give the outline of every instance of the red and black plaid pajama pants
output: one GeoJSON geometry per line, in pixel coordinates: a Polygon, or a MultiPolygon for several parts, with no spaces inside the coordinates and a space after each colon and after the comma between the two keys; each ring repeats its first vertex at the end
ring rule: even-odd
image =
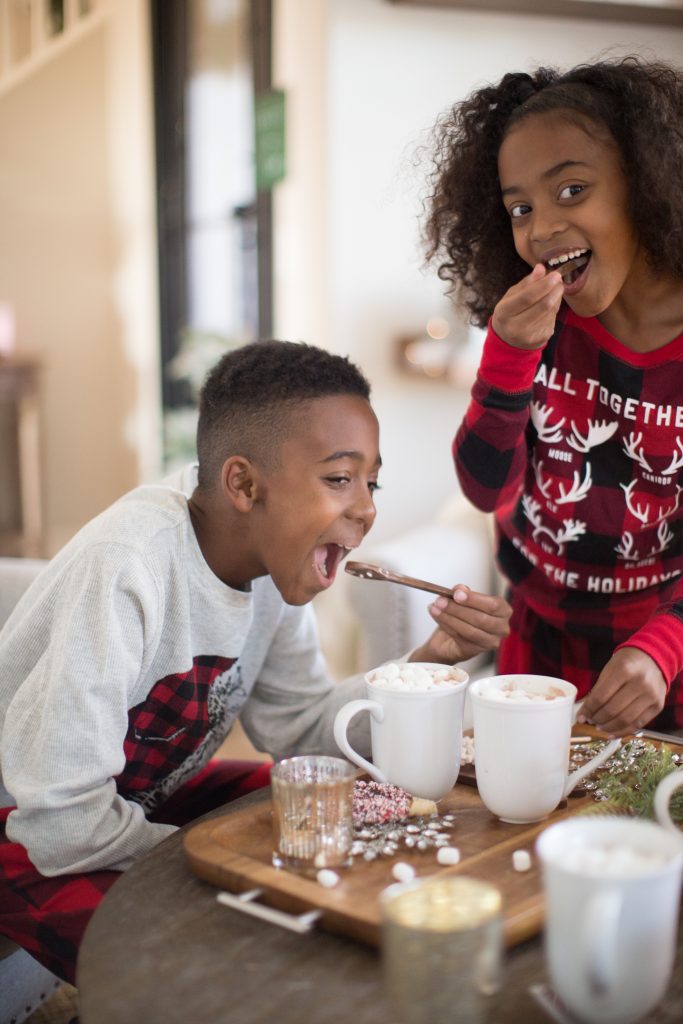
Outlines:
{"type": "MultiPolygon", "coordinates": [[[[0,933],[17,943],[58,976],[74,985],[78,948],[89,919],[108,889],[120,877],[120,872],[108,870],[46,878],[35,869],[23,847],[6,836],[5,823],[12,808],[0,808],[0,933]]],[[[151,818],[151,820],[180,826],[228,802],[269,783],[271,764],[246,761],[213,760],[196,776],[177,790],[151,818]]]]}

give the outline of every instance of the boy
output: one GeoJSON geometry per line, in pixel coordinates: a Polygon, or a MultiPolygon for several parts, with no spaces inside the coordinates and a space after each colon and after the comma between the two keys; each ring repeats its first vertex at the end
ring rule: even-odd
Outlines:
{"type": "MultiPolygon", "coordinates": [[[[6,835],[0,847],[0,929],[61,976],[72,981],[78,945],[89,916],[118,873],[179,825],[267,780],[267,768],[248,778],[228,764],[208,761],[238,716],[254,745],[276,758],[314,750],[339,754],[331,734],[336,709],[362,691],[359,677],[334,685],[326,673],[309,601],[332,583],[343,557],[360,543],[375,519],[374,495],[380,463],[377,422],[369,402],[369,385],[353,364],[314,347],[282,342],[259,342],[225,355],[208,377],[201,394],[197,439],[198,477],[183,473],[178,488],[146,485],[131,492],[83,528],[54,559],[21,600],[0,636],[0,712],[2,781],[7,790],[6,835]]],[[[440,625],[412,660],[453,662],[496,644],[507,628],[506,602],[457,588],[461,602],[440,600],[433,612],[440,625]]],[[[368,751],[369,736],[356,734],[354,743],[368,751]]]]}

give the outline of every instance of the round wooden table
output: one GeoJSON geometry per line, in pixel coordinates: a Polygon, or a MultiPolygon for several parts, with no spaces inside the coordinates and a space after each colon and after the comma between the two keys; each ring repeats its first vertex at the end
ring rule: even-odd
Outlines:
{"type": "MultiPolygon", "coordinates": [[[[396,1024],[384,996],[379,951],[334,934],[316,930],[301,936],[216,903],[216,888],[196,878],[185,865],[181,829],[147,854],[116,882],[95,912],[82,943],[77,972],[81,1024],[270,1024],[396,1024]]],[[[546,1024],[550,1019],[529,992],[529,986],[545,981],[541,942],[538,938],[507,952],[503,990],[487,1002],[486,1024],[546,1024]]],[[[647,1018],[648,1024],[679,1024],[683,1017],[683,929],[673,980],[663,1004],[647,1018]]],[[[218,810],[209,818],[270,797],[267,788],[218,810]]],[[[459,1021],[454,1007],[453,1023],[459,1021]]]]}

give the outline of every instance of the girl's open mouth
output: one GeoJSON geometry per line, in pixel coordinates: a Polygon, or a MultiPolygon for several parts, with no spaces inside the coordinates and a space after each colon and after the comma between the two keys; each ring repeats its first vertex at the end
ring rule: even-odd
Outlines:
{"type": "Polygon", "coordinates": [[[320,546],[315,549],[313,562],[314,566],[322,580],[325,587],[329,586],[334,580],[338,567],[342,560],[348,553],[350,548],[333,543],[329,543],[320,546]]]}
{"type": "Polygon", "coordinates": [[[584,275],[592,257],[592,251],[588,249],[577,249],[559,257],[555,257],[545,262],[548,271],[558,271],[562,276],[565,288],[565,293],[572,294],[580,289],[584,275]]]}

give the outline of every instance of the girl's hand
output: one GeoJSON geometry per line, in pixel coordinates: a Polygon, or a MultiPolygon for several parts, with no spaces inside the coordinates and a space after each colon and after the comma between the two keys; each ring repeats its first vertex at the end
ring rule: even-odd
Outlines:
{"type": "Polygon", "coordinates": [[[457,585],[453,591],[453,598],[439,597],[429,606],[429,613],[439,625],[426,643],[412,652],[409,660],[450,664],[470,658],[483,652],[497,649],[502,638],[508,635],[511,608],[503,598],[474,592],[464,585],[457,585]]]}
{"type": "Polygon", "coordinates": [[[655,661],[637,647],[625,647],[616,651],[607,663],[589,694],[584,701],[577,722],[590,722],[609,734],[620,735],[634,732],[643,727],[663,708],[667,691],[666,681],[655,661]]]}
{"type": "Polygon", "coordinates": [[[563,283],[561,275],[557,272],[547,273],[544,265],[539,263],[533,269],[531,273],[509,289],[496,305],[492,319],[493,330],[503,340],[512,346],[524,349],[534,349],[543,346],[553,334],[556,316],[563,296],[563,283]]]}

